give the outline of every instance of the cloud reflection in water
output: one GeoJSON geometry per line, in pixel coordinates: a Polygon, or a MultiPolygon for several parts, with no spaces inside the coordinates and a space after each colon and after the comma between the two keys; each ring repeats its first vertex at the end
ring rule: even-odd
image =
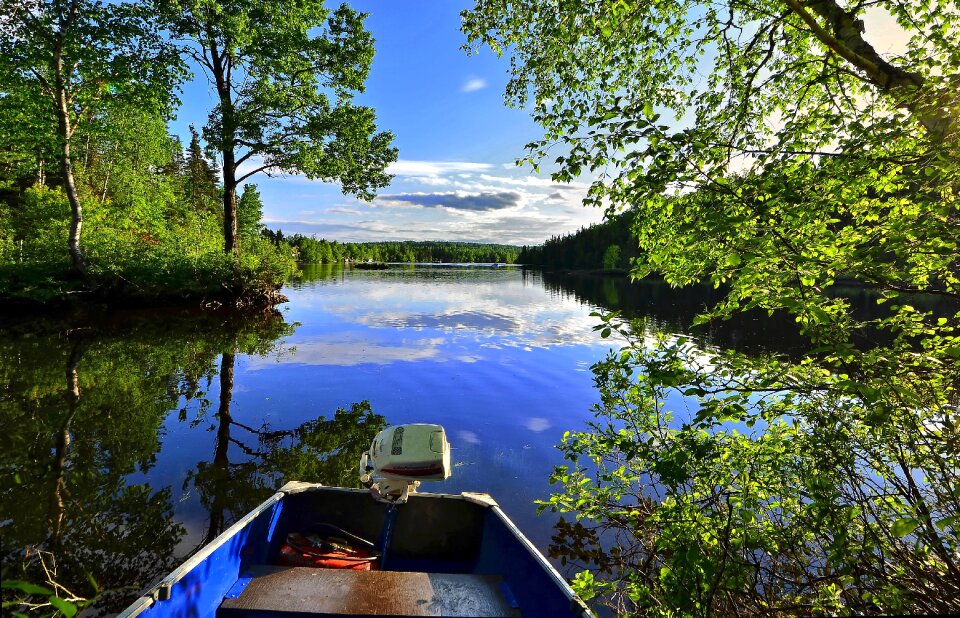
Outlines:
{"type": "Polygon", "coordinates": [[[385,365],[397,362],[410,362],[428,360],[440,360],[440,347],[444,340],[440,338],[429,338],[410,340],[396,344],[378,342],[369,338],[330,336],[297,342],[294,348],[285,355],[271,358],[251,357],[247,367],[251,372],[280,364],[290,364],[342,366],[355,366],[365,364],[385,365]]]}
{"type": "Polygon", "coordinates": [[[530,430],[536,433],[542,432],[550,428],[552,424],[547,418],[531,417],[526,422],[526,427],[530,430]]]}

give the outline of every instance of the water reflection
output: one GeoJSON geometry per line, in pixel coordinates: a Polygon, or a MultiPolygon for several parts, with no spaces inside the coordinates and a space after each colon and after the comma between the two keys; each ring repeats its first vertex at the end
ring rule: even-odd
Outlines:
{"type": "Polygon", "coordinates": [[[414,338],[392,343],[347,334],[337,335],[332,334],[298,341],[289,355],[253,360],[248,367],[251,371],[285,363],[290,364],[349,366],[372,364],[390,364],[396,362],[410,362],[438,358],[440,351],[439,346],[445,341],[441,338],[414,338]]]}
{"type": "MultiPolygon", "coordinates": [[[[292,301],[280,311],[255,315],[169,312],[133,313],[9,326],[0,331],[0,434],[0,531],[3,537],[3,578],[44,579],[28,556],[36,548],[55,554],[62,583],[84,597],[100,592],[101,607],[116,610],[148,582],[221,531],[287,479],[318,481],[333,485],[355,485],[358,456],[385,423],[427,422],[444,424],[453,444],[454,476],[428,491],[489,491],[538,547],[548,548],[555,520],[537,517],[533,500],[549,495],[548,474],[561,459],[554,448],[565,431],[584,429],[597,398],[589,368],[614,344],[599,337],[590,311],[615,308],[645,320],[651,331],[694,334],[702,347],[719,346],[750,350],[789,350],[802,344],[790,322],[755,318],[716,324],[698,332],[689,330],[691,317],[718,297],[710,288],[678,292],[661,283],[562,276],[518,269],[406,267],[375,272],[324,267],[307,267],[287,292],[292,301]]],[[[857,298],[867,311],[871,301],[857,298]]]]}
{"type": "Polygon", "coordinates": [[[647,326],[652,331],[690,335],[704,346],[755,352],[799,353],[809,347],[790,316],[768,316],[764,313],[747,314],[697,327],[692,326],[694,317],[718,302],[725,294],[709,285],[693,286],[677,289],[657,280],[644,280],[632,282],[625,278],[615,278],[592,275],[531,271],[528,276],[535,279],[542,277],[543,285],[554,293],[575,298],[581,302],[592,304],[609,311],[619,310],[627,318],[644,318],[647,326]]]}
{"type": "Polygon", "coordinates": [[[0,525],[3,579],[47,583],[47,568],[58,583],[81,597],[94,598],[100,612],[121,610],[148,583],[171,569],[197,545],[212,538],[287,479],[306,478],[334,484],[350,484],[359,454],[386,422],[363,402],[274,431],[236,413],[235,367],[239,360],[277,354],[283,339],[294,332],[277,311],[256,315],[167,312],[99,316],[41,323],[20,322],[0,330],[0,419],[6,430],[0,434],[0,525]],[[215,435],[213,449],[177,448],[177,434],[204,435],[206,428],[215,435]]]}
{"type": "Polygon", "coordinates": [[[331,419],[321,417],[305,422],[290,430],[272,430],[266,426],[255,428],[236,420],[231,412],[236,354],[230,351],[221,355],[219,404],[216,417],[216,438],[213,456],[210,461],[199,461],[183,482],[184,491],[192,485],[197,491],[209,518],[206,532],[198,547],[210,542],[234,521],[251,510],[288,480],[310,480],[338,486],[358,486],[356,467],[362,452],[366,450],[376,433],[387,425],[384,417],[374,414],[366,401],[353,404],[349,410],[338,408],[331,419]],[[240,452],[239,461],[231,462],[230,451],[231,444],[240,452]]]}
{"type": "MultiPolygon", "coordinates": [[[[539,281],[553,294],[612,311],[618,310],[627,318],[643,318],[648,329],[655,332],[690,335],[704,347],[732,349],[750,354],[773,352],[793,357],[801,356],[809,350],[809,342],[800,332],[795,320],[787,314],[768,315],[760,311],[746,312],[722,321],[714,321],[706,325],[692,326],[693,318],[722,299],[727,292],[703,284],[674,289],[660,280],[630,281],[624,278],[572,273],[531,271],[523,274],[532,281],[539,281]]],[[[831,295],[845,299],[850,305],[852,315],[862,323],[888,316],[888,306],[878,302],[880,296],[867,288],[850,285],[837,285],[830,290],[831,295]]],[[[920,310],[948,316],[955,310],[953,305],[936,296],[918,296],[911,301],[920,310]]],[[[876,346],[878,334],[874,333],[853,341],[862,347],[876,346]]]]}
{"type": "MultiPolygon", "coordinates": [[[[382,271],[351,271],[328,265],[305,266],[295,288],[302,292],[297,299],[297,305],[323,306],[323,310],[338,317],[341,324],[360,325],[376,329],[411,330],[443,333],[447,344],[468,339],[477,345],[549,348],[596,344],[596,337],[592,330],[597,321],[582,309],[619,310],[629,318],[644,318],[648,329],[653,332],[689,335],[706,347],[730,348],[748,352],[774,352],[797,354],[807,349],[807,343],[790,317],[757,312],[693,328],[693,318],[720,300],[724,293],[709,286],[692,286],[679,290],[657,280],[631,282],[627,278],[552,272],[516,268],[490,269],[437,268],[426,265],[410,265],[382,271]],[[324,288],[328,285],[340,286],[336,299],[330,298],[324,288]]],[[[880,316],[882,309],[859,289],[838,290],[850,299],[864,319],[880,316]]],[[[323,359],[337,358],[339,350],[322,354],[323,359]]],[[[338,341],[326,340],[323,345],[334,346],[338,341]]],[[[343,346],[353,345],[349,339],[341,340],[343,346]]]]}
{"type": "MultiPolygon", "coordinates": [[[[592,330],[595,321],[579,299],[568,302],[550,289],[545,295],[543,282],[518,268],[463,268],[410,265],[378,271],[343,270],[324,265],[304,266],[292,308],[298,320],[319,327],[315,310],[321,309],[332,329],[324,329],[323,346],[352,346],[358,337],[369,341],[372,330],[381,336],[376,345],[389,346],[399,336],[412,331],[439,336],[444,347],[443,353],[434,354],[448,360],[474,356],[483,348],[519,347],[548,349],[563,346],[595,345],[598,341],[592,330]],[[329,290],[328,285],[337,286],[335,295],[329,290]]],[[[337,358],[339,350],[332,350],[322,359],[337,358]]],[[[344,358],[351,359],[354,354],[344,353],[344,358]]],[[[409,342],[399,345],[409,348],[409,342]]]]}

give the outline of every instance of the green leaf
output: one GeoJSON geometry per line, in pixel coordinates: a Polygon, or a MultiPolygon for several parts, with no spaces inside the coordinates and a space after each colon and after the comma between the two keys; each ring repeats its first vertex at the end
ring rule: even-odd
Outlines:
{"type": "Polygon", "coordinates": [[[53,591],[47,588],[23,581],[15,580],[5,580],[0,583],[0,587],[8,589],[18,590],[26,594],[45,595],[49,595],[53,594],[53,591]]]}
{"type": "Polygon", "coordinates": [[[899,538],[903,538],[913,532],[919,525],[919,521],[914,518],[908,517],[897,520],[892,524],[891,531],[893,535],[899,538]]]}
{"type": "Polygon", "coordinates": [[[78,613],[78,608],[71,603],[57,596],[50,596],[48,600],[52,606],[58,610],[68,618],[71,618],[78,613]]]}

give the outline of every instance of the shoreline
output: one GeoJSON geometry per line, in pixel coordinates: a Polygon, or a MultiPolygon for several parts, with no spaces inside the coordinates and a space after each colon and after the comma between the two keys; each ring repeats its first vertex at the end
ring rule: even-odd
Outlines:
{"type": "Polygon", "coordinates": [[[244,292],[239,294],[226,290],[221,293],[210,293],[204,294],[171,292],[146,294],[132,293],[127,290],[104,291],[100,289],[65,291],[59,295],[43,301],[34,299],[13,297],[0,297],[0,318],[48,317],[52,315],[63,315],[146,309],[179,309],[194,308],[198,310],[206,310],[226,308],[232,310],[259,310],[270,309],[288,301],[281,287],[271,290],[258,290],[253,293],[244,292]]]}

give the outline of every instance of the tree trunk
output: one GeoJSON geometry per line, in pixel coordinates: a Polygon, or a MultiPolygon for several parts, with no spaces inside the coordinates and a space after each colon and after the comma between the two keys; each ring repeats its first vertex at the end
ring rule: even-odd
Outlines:
{"type": "Polygon", "coordinates": [[[218,425],[213,465],[215,469],[215,481],[211,489],[213,493],[210,505],[210,519],[204,543],[209,543],[225,529],[225,498],[228,489],[225,485],[230,483],[229,462],[228,451],[230,440],[230,428],[232,421],[230,408],[232,400],[232,394],[234,379],[235,353],[223,353],[221,358],[220,375],[220,398],[218,410],[218,425]]]}
{"type": "Polygon", "coordinates": [[[920,124],[936,139],[942,139],[955,129],[956,119],[943,111],[942,101],[924,92],[925,80],[923,76],[888,63],[863,37],[863,23],[853,11],[848,12],[834,0],[785,0],[788,7],[808,25],[812,33],[826,46],[864,74],[867,80],[879,89],[881,93],[892,95],[896,100],[896,105],[911,112],[920,124]],[[825,21],[825,25],[820,23],[808,12],[808,8],[825,21]]]}
{"type": "Polygon", "coordinates": [[[210,43],[211,66],[219,98],[221,119],[220,128],[220,148],[223,160],[223,210],[224,252],[230,254],[238,254],[239,248],[237,241],[236,164],[235,150],[236,146],[236,125],[230,80],[230,59],[227,52],[220,53],[216,44],[210,43]]]}
{"type": "Polygon", "coordinates": [[[68,246],[73,268],[78,274],[84,277],[88,277],[88,270],[80,246],[83,218],[82,207],[78,198],[74,177],[71,155],[71,147],[72,131],[69,107],[66,90],[61,42],[58,42],[54,50],[55,82],[54,91],[58,124],[58,137],[61,143],[60,160],[61,168],[64,179],[64,187],[71,209],[72,216],[70,230],[68,238],[68,246]]]}
{"type": "Polygon", "coordinates": [[[79,274],[84,277],[88,276],[88,270],[80,246],[80,242],[83,220],[82,208],[77,195],[70,155],[70,145],[68,141],[64,144],[61,164],[64,177],[64,185],[71,208],[72,216],[70,230],[68,238],[68,247],[70,254],[73,268],[79,274]]]}
{"type": "Polygon", "coordinates": [[[227,444],[229,440],[229,426],[232,421],[231,411],[232,395],[234,380],[235,354],[231,352],[222,354],[219,378],[220,382],[220,398],[218,410],[218,416],[221,428],[218,432],[216,453],[214,463],[225,465],[229,463],[227,459],[227,444]]]}
{"type": "Polygon", "coordinates": [[[110,172],[107,168],[103,185],[101,196],[101,203],[104,203],[106,200],[107,191],[108,187],[110,172]]]}
{"type": "Polygon", "coordinates": [[[52,547],[55,553],[59,550],[66,513],[64,494],[66,490],[66,466],[71,437],[70,432],[71,424],[79,409],[80,394],[78,372],[78,366],[82,353],[81,345],[78,341],[73,347],[67,364],[66,373],[68,414],[57,435],[54,450],[54,461],[51,467],[54,478],[54,486],[50,501],[50,516],[52,547]]]}
{"type": "Polygon", "coordinates": [[[224,181],[223,202],[224,216],[223,220],[224,240],[224,252],[236,254],[240,251],[237,240],[237,208],[236,191],[237,187],[235,163],[235,155],[232,148],[228,149],[225,148],[222,153],[223,157],[223,177],[224,181]]]}

